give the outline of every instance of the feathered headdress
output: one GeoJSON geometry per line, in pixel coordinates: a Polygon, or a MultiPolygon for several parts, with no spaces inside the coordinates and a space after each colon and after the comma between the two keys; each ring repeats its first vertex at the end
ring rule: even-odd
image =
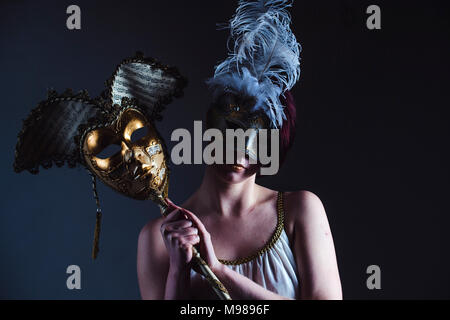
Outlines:
{"type": "Polygon", "coordinates": [[[300,77],[300,54],[301,48],[290,28],[291,18],[287,8],[292,6],[292,0],[260,0],[252,2],[240,0],[235,14],[229,23],[230,34],[228,46],[230,50],[228,57],[216,67],[214,77],[206,82],[212,90],[215,98],[226,91],[234,94],[254,97],[256,101],[253,110],[262,110],[268,116],[274,128],[280,128],[285,118],[284,109],[279,97],[293,87],[300,77]]]}

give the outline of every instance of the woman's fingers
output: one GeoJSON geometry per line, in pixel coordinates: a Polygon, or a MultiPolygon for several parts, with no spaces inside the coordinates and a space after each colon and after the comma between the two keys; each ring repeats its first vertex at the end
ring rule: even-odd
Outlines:
{"type": "Polygon", "coordinates": [[[165,199],[168,206],[166,210],[166,215],[167,215],[173,211],[177,209],[181,209],[173,203],[169,198],[167,198],[165,199]]]}
{"type": "Polygon", "coordinates": [[[168,231],[174,231],[180,229],[188,228],[192,226],[193,224],[193,222],[192,221],[183,219],[184,220],[179,220],[172,222],[165,223],[165,230],[168,231]]]}
{"type": "Polygon", "coordinates": [[[194,236],[193,238],[198,235],[198,228],[194,227],[192,221],[188,220],[180,220],[172,222],[162,224],[161,231],[162,235],[170,242],[174,244],[179,244],[183,242],[184,238],[187,238],[192,240],[190,236],[194,236]]]}
{"type": "Polygon", "coordinates": [[[170,232],[172,238],[179,238],[187,236],[196,235],[198,235],[198,230],[197,228],[189,227],[191,228],[186,228],[173,231],[170,232]]]}
{"type": "Polygon", "coordinates": [[[169,207],[171,207],[179,209],[182,208],[178,206],[174,203],[168,198],[165,198],[166,201],[169,207]]]}
{"type": "Polygon", "coordinates": [[[168,203],[170,208],[174,208],[180,210],[180,211],[185,210],[185,209],[179,206],[174,203],[168,198],[166,198],[166,202],[168,203]]]}
{"type": "Polygon", "coordinates": [[[177,208],[176,208],[173,210],[165,217],[164,222],[168,222],[180,219],[181,215],[182,217],[182,211],[177,208]]]}
{"type": "Polygon", "coordinates": [[[173,228],[175,223],[175,226],[177,226],[177,222],[183,224],[187,223],[186,222],[184,215],[180,210],[177,209],[172,212],[166,217],[161,225],[160,230],[161,233],[164,237],[167,231],[168,226],[169,227],[173,228]]]}
{"type": "Polygon", "coordinates": [[[177,209],[177,208],[170,199],[166,198],[167,207],[165,211],[165,214],[166,216],[170,214],[173,210],[177,209]]]}
{"type": "Polygon", "coordinates": [[[179,241],[180,247],[188,245],[195,245],[199,243],[200,239],[200,238],[198,235],[194,234],[193,235],[185,236],[181,238],[179,238],[179,241]]]}
{"type": "Polygon", "coordinates": [[[193,221],[194,226],[198,228],[199,236],[199,240],[201,241],[200,248],[199,248],[203,258],[207,263],[213,270],[220,265],[220,263],[217,258],[215,254],[213,246],[211,237],[209,233],[204,225],[198,217],[193,213],[186,209],[182,209],[182,212],[187,216],[189,220],[193,221]]]}
{"type": "Polygon", "coordinates": [[[174,207],[176,212],[177,212],[181,215],[182,214],[185,218],[186,219],[192,221],[198,229],[198,232],[201,238],[210,237],[210,235],[206,228],[198,217],[193,213],[186,209],[176,205],[170,199],[166,198],[167,203],[172,207],[174,207]]]}
{"type": "Polygon", "coordinates": [[[179,248],[185,252],[186,258],[186,262],[190,262],[192,258],[192,247],[196,245],[200,242],[200,237],[197,235],[193,235],[191,236],[183,237],[183,241],[182,239],[179,243],[179,248]]]}
{"type": "Polygon", "coordinates": [[[170,233],[166,235],[166,239],[173,245],[179,245],[185,243],[191,243],[196,241],[196,239],[199,239],[200,241],[200,237],[196,233],[192,232],[189,234],[182,235],[178,233],[170,233]]]}
{"type": "Polygon", "coordinates": [[[178,206],[174,204],[171,200],[167,198],[166,201],[172,206],[176,208],[175,210],[177,210],[184,214],[188,220],[190,220],[194,222],[197,226],[199,230],[201,235],[204,236],[208,235],[209,237],[209,234],[201,221],[195,214],[184,208],[178,206]]]}
{"type": "Polygon", "coordinates": [[[199,233],[202,237],[209,236],[209,234],[205,227],[201,221],[196,215],[189,211],[183,208],[181,208],[181,211],[186,215],[188,219],[194,222],[199,231],[199,233]]]}

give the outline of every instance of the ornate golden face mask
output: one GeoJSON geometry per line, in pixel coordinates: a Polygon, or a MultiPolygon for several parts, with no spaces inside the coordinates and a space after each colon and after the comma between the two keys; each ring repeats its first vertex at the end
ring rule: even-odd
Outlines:
{"type": "Polygon", "coordinates": [[[107,89],[97,98],[91,99],[86,90],[75,95],[70,89],[62,94],[49,90],[48,98],[33,109],[27,118],[19,135],[15,153],[14,169],[17,173],[26,170],[37,175],[41,166],[46,169],[55,165],[59,167],[67,163],[71,168],[81,164],[87,168],[92,179],[92,186],[97,207],[93,252],[94,259],[99,251],[99,237],[102,212],[96,186],[96,178],[101,179],[106,184],[122,194],[138,200],[152,200],[160,204],[167,195],[169,180],[169,171],[165,146],[154,125],[154,121],[160,120],[163,109],[176,97],[181,97],[187,82],[180,74],[176,68],[164,65],[151,58],[144,58],[141,53],[135,57],[126,59],[117,66],[112,76],[107,82],[107,89]],[[112,152],[111,147],[117,147],[112,152]]]}
{"type": "Polygon", "coordinates": [[[166,198],[169,178],[164,151],[163,143],[152,122],[138,109],[130,107],[121,111],[116,121],[104,127],[94,129],[85,134],[82,146],[84,159],[89,169],[93,172],[105,183],[117,191],[134,199],[144,200],[161,195],[166,198]],[[112,146],[116,146],[117,152],[103,155],[102,152],[112,146]]]}
{"type": "MultiPolygon", "coordinates": [[[[151,58],[144,58],[142,53],[133,58],[126,59],[116,68],[112,76],[107,82],[108,89],[99,97],[91,99],[86,90],[74,95],[70,89],[61,95],[54,91],[49,91],[47,100],[41,102],[23,122],[23,127],[19,134],[15,152],[14,171],[19,172],[26,170],[33,174],[38,174],[40,165],[48,170],[54,164],[59,167],[67,163],[71,168],[80,164],[85,166],[91,175],[93,192],[97,207],[92,256],[95,260],[99,251],[99,241],[102,212],[96,186],[97,178],[124,195],[141,200],[151,199],[159,205],[162,211],[168,208],[167,197],[169,178],[166,147],[153,122],[162,118],[161,113],[166,105],[170,103],[173,97],[181,97],[187,82],[175,68],[164,65],[151,58]],[[112,146],[117,147],[113,153],[108,149],[112,146]]],[[[197,250],[193,248],[193,260],[221,299],[231,299],[227,291],[201,257],[197,250]]]]}

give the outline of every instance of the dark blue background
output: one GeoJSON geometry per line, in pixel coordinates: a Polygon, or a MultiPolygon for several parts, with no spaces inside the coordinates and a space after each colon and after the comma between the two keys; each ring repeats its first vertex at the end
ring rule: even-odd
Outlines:
{"type": "MultiPolygon", "coordinates": [[[[377,1],[382,10],[382,31],[368,31],[365,25],[367,1],[297,1],[293,10],[294,31],[303,46],[302,79],[293,92],[299,108],[297,141],[285,165],[277,176],[263,178],[262,185],[281,190],[309,189],[321,197],[328,214],[335,241],[345,298],[450,298],[448,213],[449,177],[448,127],[449,85],[449,11],[445,1],[377,1]],[[365,269],[372,264],[380,265],[382,272],[382,291],[367,291],[365,269]]],[[[139,295],[136,274],[136,247],[139,230],[148,221],[160,215],[158,209],[151,202],[138,202],[122,196],[99,183],[99,192],[104,213],[100,257],[94,262],[90,257],[95,217],[95,207],[88,175],[83,168],[42,170],[38,177],[27,173],[15,174],[12,169],[17,134],[21,128],[21,120],[45,97],[47,89],[88,89],[92,97],[99,94],[118,63],[138,50],[169,64],[176,65],[190,82],[184,97],[168,107],[160,131],[167,141],[175,128],[192,128],[194,120],[202,120],[210,99],[203,81],[212,75],[214,65],[225,56],[226,31],[216,31],[215,23],[225,21],[234,13],[235,1],[34,1],[3,1],[0,6],[0,86],[2,110],[0,132],[4,145],[1,160],[0,245],[0,299],[138,299],[139,295]],[[82,31],[71,31],[66,28],[66,8],[72,4],[80,5],[82,14],[82,31]],[[82,272],[82,291],[66,289],[66,267],[72,264],[80,265],[82,272]]],[[[171,199],[181,204],[201,182],[203,166],[178,166],[172,168],[171,199]]]]}

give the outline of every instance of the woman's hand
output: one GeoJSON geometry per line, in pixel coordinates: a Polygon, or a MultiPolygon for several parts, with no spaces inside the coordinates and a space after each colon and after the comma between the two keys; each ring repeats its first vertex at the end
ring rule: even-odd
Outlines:
{"type": "Polygon", "coordinates": [[[181,208],[176,206],[169,200],[169,208],[170,212],[165,219],[161,226],[160,230],[169,255],[170,267],[174,272],[185,272],[190,270],[190,263],[192,259],[192,246],[200,242],[200,238],[198,234],[198,230],[194,225],[192,221],[188,220],[185,212],[181,208]]]}
{"type": "MultiPolygon", "coordinates": [[[[193,213],[188,210],[183,208],[176,205],[168,199],[166,199],[170,207],[175,208],[186,220],[192,223],[192,228],[198,231],[199,241],[190,244],[185,246],[186,250],[185,253],[189,261],[193,260],[192,259],[192,246],[199,244],[197,247],[200,254],[203,259],[204,259],[211,269],[214,272],[218,271],[223,265],[219,262],[217,258],[212,244],[211,237],[209,233],[199,218],[193,213]]],[[[193,267],[195,271],[199,272],[198,268],[194,265],[193,267]]]]}

